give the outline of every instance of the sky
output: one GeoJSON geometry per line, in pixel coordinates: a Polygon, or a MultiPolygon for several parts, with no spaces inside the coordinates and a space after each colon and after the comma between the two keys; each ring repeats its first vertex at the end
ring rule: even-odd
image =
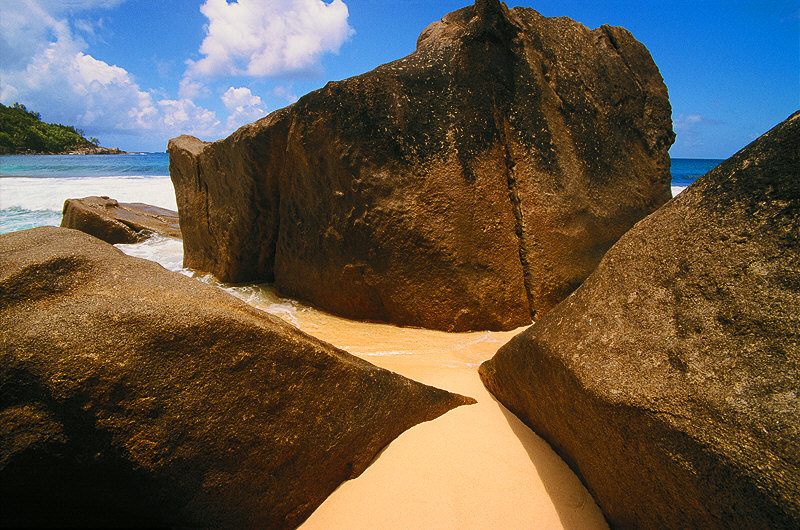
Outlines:
{"type": "MultiPolygon", "coordinates": [[[[164,152],[169,138],[188,133],[207,141],[223,138],[237,128],[285,106],[327,82],[357,75],[413,52],[419,32],[445,14],[471,3],[467,0],[0,0],[0,102],[7,105],[18,102],[41,114],[42,120],[76,126],[105,145],[129,151],[164,152]]],[[[593,29],[603,24],[624,26],[649,49],[668,87],[677,139],[669,154],[679,158],[727,158],[800,108],[800,0],[520,0],[507,5],[532,7],[546,16],[567,16],[593,29]]]]}

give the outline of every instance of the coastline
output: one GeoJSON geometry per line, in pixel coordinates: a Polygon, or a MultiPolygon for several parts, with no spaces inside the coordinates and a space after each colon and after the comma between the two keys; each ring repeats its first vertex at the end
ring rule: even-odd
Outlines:
{"type": "Polygon", "coordinates": [[[709,528],[800,528],[800,149],[797,73],[800,6],[692,3],[676,8],[630,2],[507,5],[503,0],[464,0],[460,3],[408,3],[207,1],[186,5],[112,0],[89,2],[6,2],[0,77],[0,359],[0,528],[262,528],[334,530],[709,528]]]}
{"type": "Polygon", "coordinates": [[[123,151],[116,147],[109,148],[103,147],[81,147],[59,152],[45,152],[29,151],[10,153],[0,153],[0,156],[25,156],[32,155],[41,156],[45,155],[54,156],[85,155],[110,155],[133,154],[139,154],[137,153],[123,151]]]}

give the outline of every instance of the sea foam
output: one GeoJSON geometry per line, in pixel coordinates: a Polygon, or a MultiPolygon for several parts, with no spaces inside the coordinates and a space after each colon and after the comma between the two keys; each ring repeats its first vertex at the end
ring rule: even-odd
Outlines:
{"type": "Polygon", "coordinates": [[[60,224],[62,209],[65,199],[92,196],[107,196],[123,202],[141,202],[177,211],[174,191],[169,177],[168,158],[167,153],[152,153],[144,155],[0,155],[0,234],[39,226],[60,224]]]}
{"type": "Polygon", "coordinates": [[[128,255],[153,261],[159,264],[166,269],[175,272],[184,272],[183,265],[183,248],[181,240],[176,239],[159,235],[155,235],[142,242],[131,244],[120,244],[114,245],[128,255]]]}
{"type": "Polygon", "coordinates": [[[672,197],[674,198],[676,196],[686,189],[687,186],[671,186],[672,197]]]}
{"type": "Polygon", "coordinates": [[[65,200],[69,198],[80,198],[90,196],[107,196],[122,202],[141,202],[177,211],[174,190],[169,176],[104,176],[102,177],[58,177],[52,178],[30,177],[0,177],[0,208],[5,209],[15,207],[30,211],[45,210],[61,212],[65,200]]]}

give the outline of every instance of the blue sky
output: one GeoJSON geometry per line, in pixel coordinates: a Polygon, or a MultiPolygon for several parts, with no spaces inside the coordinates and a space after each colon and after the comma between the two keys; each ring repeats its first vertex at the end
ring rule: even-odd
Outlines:
{"type": "MultiPolygon", "coordinates": [[[[328,82],[356,75],[413,52],[418,34],[429,24],[470,1],[392,0],[0,0],[0,101],[6,105],[17,101],[41,113],[44,120],[75,125],[104,144],[132,151],[164,151],[168,139],[187,132],[208,141],[226,136],[236,128],[288,104],[328,82]]],[[[800,0],[659,1],[636,0],[522,0],[507,4],[530,6],[546,16],[568,16],[592,28],[605,24],[624,26],[649,48],[669,88],[677,140],[670,153],[674,157],[727,158],[800,107],[800,0]]]]}

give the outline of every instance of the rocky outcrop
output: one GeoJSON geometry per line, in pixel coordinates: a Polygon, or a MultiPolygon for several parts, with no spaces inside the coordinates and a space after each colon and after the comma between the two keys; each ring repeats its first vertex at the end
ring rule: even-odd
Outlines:
{"type": "Polygon", "coordinates": [[[63,207],[61,227],[77,229],[92,235],[111,244],[124,243],[137,243],[155,234],[180,239],[181,235],[177,212],[143,203],[122,203],[104,196],[93,196],[80,199],[67,199],[63,207]]]}
{"type": "Polygon", "coordinates": [[[92,147],[83,147],[75,149],[70,150],[62,154],[77,155],[106,155],[131,154],[121,150],[117,147],[113,147],[109,148],[105,147],[94,146],[92,147]]]}
{"type": "Polygon", "coordinates": [[[302,333],[282,321],[245,304],[222,291],[164,269],[154,263],[126,256],[106,243],[75,230],[49,227],[0,235],[0,454],[0,526],[287,528],[300,524],[339,483],[362,473],[380,449],[406,429],[473,400],[423,385],[379,368],[302,333]]]}
{"type": "Polygon", "coordinates": [[[647,528],[800,528],[800,225],[800,116],[799,112],[700,179],[679,196],[624,235],[581,287],[542,319],[507,344],[479,368],[483,381],[495,396],[556,448],[585,482],[613,526],[647,528]]]}
{"type": "Polygon", "coordinates": [[[170,165],[184,236],[185,266],[212,272],[225,281],[272,280],[280,291],[347,317],[450,330],[515,328],[548,310],[583,281],[619,236],[670,198],[668,149],[673,139],[667,90],[649,52],[624,29],[606,26],[593,30],[566,18],[546,18],[529,8],[508,9],[496,0],[480,0],[430,25],[420,36],[415,53],[360,76],[332,83],[217,142],[207,144],[187,135],[169,141],[170,165]]]}

